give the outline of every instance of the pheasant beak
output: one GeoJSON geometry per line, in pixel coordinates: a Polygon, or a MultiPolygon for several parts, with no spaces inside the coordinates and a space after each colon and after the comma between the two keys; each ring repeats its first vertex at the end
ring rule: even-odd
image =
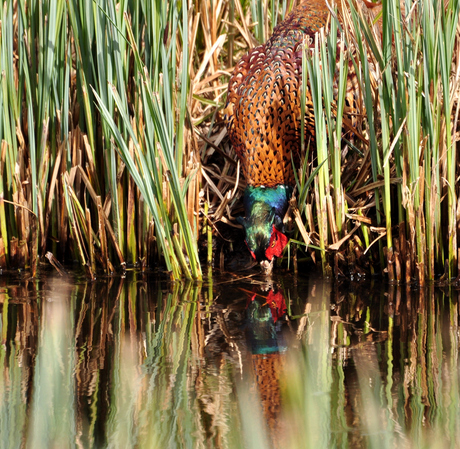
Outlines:
{"type": "Polygon", "coordinates": [[[273,270],[274,260],[274,259],[269,260],[264,260],[260,262],[260,267],[263,275],[270,276],[273,270]]]}

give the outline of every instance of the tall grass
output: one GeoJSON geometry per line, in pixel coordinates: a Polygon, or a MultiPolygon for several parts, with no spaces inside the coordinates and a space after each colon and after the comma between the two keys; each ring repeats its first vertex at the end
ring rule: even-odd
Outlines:
{"type": "MultiPolygon", "coordinates": [[[[212,139],[212,127],[217,114],[209,108],[221,105],[224,88],[218,84],[218,70],[225,69],[226,60],[219,57],[229,29],[234,37],[236,27],[226,23],[230,14],[231,22],[244,22],[244,37],[251,46],[256,42],[246,22],[253,12],[252,22],[257,22],[257,39],[264,41],[278,20],[283,18],[288,6],[285,2],[271,2],[271,17],[264,15],[266,5],[259,2],[244,5],[224,0],[213,3],[205,0],[193,2],[116,2],[103,0],[88,3],[54,0],[27,3],[6,1],[2,8],[0,105],[6,106],[0,125],[1,156],[0,161],[0,266],[4,268],[29,267],[35,275],[38,259],[49,251],[62,261],[78,261],[92,279],[98,271],[112,272],[134,264],[143,268],[156,265],[168,272],[171,279],[187,278],[202,279],[198,252],[202,207],[199,193],[202,186],[200,164],[204,140],[196,138],[197,126],[213,117],[207,137],[212,139]]],[[[232,54],[234,41],[229,42],[225,52],[232,54]]]]}
{"type": "MultiPolygon", "coordinates": [[[[63,262],[77,261],[91,279],[98,271],[111,272],[131,266],[156,267],[173,279],[202,277],[198,241],[203,234],[207,264],[221,262],[232,237],[221,240],[222,252],[209,256],[222,234],[219,222],[234,225],[233,216],[241,211],[239,200],[245,182],[238,177],[234,154],[227,141],[221,111],[225,103],[226,82],[234,64],[244,52],[264,41],[294,5],[289,1],[200,0],[184,2],[116,2],[105,0],[89,3],[55,0],[31,3],[6,1],[1,11],[0,104],[5,112],[0,122],[0,268],[27,267],[35,274],[38,261],[50,252],[63,262]]],[[[456,133],[458,128],[458,26],[459,4],[455,2],[386,2],[369,12],[359,1],[342,8],[340,25],[332,17],[329,31],[317,34],[314,51],[305,53],[303,90],[311,90],[316,118],[317,146],[309,149],[305,136],[302,144],[304,159],[298,170],[299,189],[292,210],[307,253],[315,261],[319,255],[324,273],[361,275],[384,272],[390,281],[423,283],[428,279],[453,280],[458,274],[456,133]],[[354,88],[357,115],[347,109],[350,81],[354,88]]]]}
{"type": "Polygon", "coordinates": [[[49,249],[63,261],[77,259],[92,278],[99,269],[110,272],[127,264],[137,264],[144,267],[160,262],[173,280],[182,277],[201,279],[197,240],[200,228],[198,193],[200,184],[198,151],[193,146],[189,109],[192,60],[189,53],[196,40],[198,15],[193,16],[187,2],[125,2],[118,4],[110,0],[86,3],[57,1],[43,2],[6,1],[2,8],[1,59],[2,87],[0,97],[1,105],[9,105],[0,123],[1,156],[0,177],[1,250],[0,263],[3,268],[36,266],[31,254],[43,256],[49,249]],[[39,232],[31,233],[31,221],[36,219],[39,232]]]}
{"type": "Polygon", "coordinates": [[[332,21],[329,35],[317,34],[313,52],[307,52],[308,80],[313,102],[317,140],[316,164],[323,162],[314,190],[306,201],[312,205],[315,222],[306,213],[308,237],[321,248],[323,271],[329,273],[334,262],[336,274],[343,270],[360,275],[377,271],[385,272],[390,281],[424,283],[440,274],[451,280],[458,272],[456,216],[457,207],[455,134],[457,129],[458,89],[458,2],[433,3],[428,0],[419,2],[400,2],[383,2],[379,13],[364,11],[361,2],[350,2],[350,10],[343,8],[340,40],[337,44],[336,21],[332,21]],[[356,101],[354,114],[344,109],[344,102],[351,85],[356,101]],[[361,224],[361,232],[357,233],[353,222],[361,224]],[[340,138],[343,130],[347,131],[341,143],[340,138]],[[335,56],[340,45],[340,57],[335,56]],[[331,111],[332,102],[336,110],[331,111]]]}
{"type": "MultiPolygon", "coordinates": [[[[456,230],[455,149],[452,137],[454,131],[452,126],[454,95],[456,81],[449,79],[451,73],[457,72],[453,53],[460,6],[457,2],[447,2],[444,6],[426,1],[418,4],[416,8],[407,2],[404,11],[400,10],[397,3],[385,2],[382,14],[382,43],[373,37],[357,10],[352,10],[353,23],[364,30],[367,46],[371,49],[376,71],[382,81],[378,88],[380,111],[374,107],[375,123],[381,123],[381,148],[370,148],[378,162],[373,169],[374,177],[383,175],[384,187],[382,192],[385,217],[387,224],[387,261],[390,278],[401,282],[403,273],[394,273],[391,264],[402,265],[408,258],[411,263],[406,265],[406,279],[415,278],[423,285],[425,278],[432,279],[446,263],[446,277],[451,278],[457,271],[457,241],[456,230]],[[398,208],[399,230],[398,238],[391,238],[389,222],[391,215],[390,204],[395,204],[395,210],[400,199],[404,209],[398,208]],[[391,194],[390,163],[396,185],[391,194]]],[[[366,87],[369,83],[366,74],[370,72],[363,71],[366,87]]],[[[365,99],[371,93],[366,91],[365,99]]]]}

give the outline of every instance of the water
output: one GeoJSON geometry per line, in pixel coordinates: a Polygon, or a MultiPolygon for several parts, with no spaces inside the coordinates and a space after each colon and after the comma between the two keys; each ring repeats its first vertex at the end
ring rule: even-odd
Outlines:
{"type": "Polygon", "coordinates": [[[132,272],[125,278],[106,278],[93,283],[46,273],[35,279],[0,276],[1,329],[0,365],[0,448],[308,448],[385,448],[456,447],[460,446],[458,291],[431,288],[420,290],[368,282],[340,284],[319,278],[297,279],[291,276],[275,277],[270,283],[256,276],[242,278],[215,278],[207,284],[163,284],[147,276],[132,272]]]}

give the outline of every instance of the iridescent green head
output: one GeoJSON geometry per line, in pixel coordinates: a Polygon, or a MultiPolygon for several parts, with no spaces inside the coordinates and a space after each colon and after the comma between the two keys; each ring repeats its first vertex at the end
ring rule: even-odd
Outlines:
{"type": "Polygon", "coordinates": [[[281,185],[272,188],[247,186],[244,196],[245,218],[239,219],[246,231],[246,243],[254,259],[260,262],[265,260],[272,261],[274,256],[279,257],[287,243],[288,239],[284,234],[283,223],[283,219],[288,207],[288,203],[292,193],[292,188],[281,185]]]}

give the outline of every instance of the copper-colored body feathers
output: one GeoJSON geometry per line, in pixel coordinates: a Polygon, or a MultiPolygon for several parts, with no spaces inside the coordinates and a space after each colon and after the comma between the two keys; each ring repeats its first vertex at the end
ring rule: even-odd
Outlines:
{"type": "MultiPolygon", "coordinates": [[[[301,110],[300,91],[302,76],[302,42],[307,38],[312,47],[315,33],[328,22],[329,11],[324,1],[307,0],[295,9],[276,27],[272,36],[266,43],[253,49],[239,61],[229,82],[227,106],[226,110],[228,131],[233,146],[241,162],[242,170],[248,185],[271,187],[282,184],[293,186],[295,182],[291,157],[296,165],[300,157],[300,124],[301,110]]],[[[311,99],[307,91],[305,123],[307,139],[314,141],[315,127],[311,99]]]]}
{"type": "MultiPolygon", "coordinates": [[[[274,259],[281,256],[289,238],[284,233],[284,219],[295,182],[294,167],[299,167],[301,144],[301,107],[302,59],[304,45],[312,51],[315,47],[315,34],[323,27],[328,27],[329,10],[324,0],[305,0],[296,8],[276,27],[272,36],[266,43],[253,49],[239,61],[229,82],[226,112],[227,127],[231,142],[241,162],[242,171],[248,185],[244,194],[245,218],[239,219],[245,228],[246,242],[252,256],[261,263],[262,270],[267,274],[271,273],[274,259]]],[[[360,110],[357,81],[352,62],[348,61],[347,87],[342,127],[355,130],[356,113],[360,110]]],[[[315,117],[311,92],[307,84],[305,95],[305,142],[315,149],[315,117]]],[[[333,91],[338,93],[338,64],[334,70],[333,91]]],[[[331,104],[333,113],[338,110],[337,105],[331,104]]],[[[335,62],[340,62],[340,56],[335,62]]]]}

